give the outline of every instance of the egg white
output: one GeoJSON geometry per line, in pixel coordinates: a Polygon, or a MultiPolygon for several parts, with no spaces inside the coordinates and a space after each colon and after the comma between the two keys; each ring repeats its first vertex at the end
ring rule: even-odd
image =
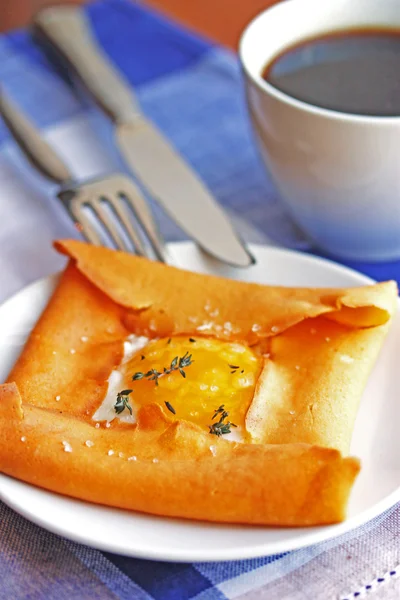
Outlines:
{"type": "Polygon", "coordinates": [[[134,406],[132,406],[133,414],[125,414],[127,411],[119,415],[115,412],[114,407],[118,393],[122,390],[123,380],[124,379],[122,366],[132,358],[136,353],[144,348],[150,342],[149,338],[142,336],[137,336],[131,333],[124,342],[124,348],[123,357],[118,368],[112,371],[108,379],[108,388],[103,402],[93,415],[92,419],[97,422],[110,422],[117,418],[124,422],[132,423],[136,423],[136,411],[134,406]]]}

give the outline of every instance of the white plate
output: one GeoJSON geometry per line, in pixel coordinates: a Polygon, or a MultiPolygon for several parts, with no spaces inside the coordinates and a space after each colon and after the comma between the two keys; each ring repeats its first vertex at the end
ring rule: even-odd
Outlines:
{"type": "MultiPolygon", "coordinates": [[[[362,459],[362,470],[352,493],[348,519],[340,525],[309,528],[278,528],[218,525],[157,517],[89,504],[51,493],[5,476],[0,476],[0,498],[23,516],[51,531],[76,541],[104,550],[140,558],[175,561],[208,561],[241,559],[284,552],[325,540],[343,533],[378,515],[400,499],[400,444],[398,430],[400,419],[400,403],[397,398],[400,382],[400,371],[397,364],[400,350],[400,318],[397,317],[363,396],[355,428],[351,452],[362,459]]],[[[271,284],[298,286],[354,286],[371,283],[369,278],[329,261],[289,251],[259,246],[252,248],[258,260],[257,265],[247,270],[235,270],[216,263],[202,254],[190,243],[172,244],[170,248],[176,264],[197,271],[217,273],[237,278],[271,284]]],[[[4,381],[34,323],[51,294],[57,281],[56,275],[29,286],[0,307],[0,381],[4,381]]]]}

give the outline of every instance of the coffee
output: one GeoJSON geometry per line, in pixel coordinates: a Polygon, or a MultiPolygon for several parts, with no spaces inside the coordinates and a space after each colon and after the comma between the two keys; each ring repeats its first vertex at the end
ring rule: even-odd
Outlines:
{"type": "Polygon", "coordinates": [[[286,49],[264,68],[262,75],[267,82],[279,90],[296,99],[320,107],[346,113],[375,116],[400,116],[400,30],[373,28],[375,29],[355,29],[336,32],[306,40],[286,49]]]}

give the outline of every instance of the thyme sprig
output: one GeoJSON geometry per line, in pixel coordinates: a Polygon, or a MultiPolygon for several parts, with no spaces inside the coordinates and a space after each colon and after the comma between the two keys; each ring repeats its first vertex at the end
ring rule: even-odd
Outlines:
{"type": "MultiPolygon", "coordinates": [[[[146,379],[149,381],[154,381],[157,387],[160,378],[178,370],[182,377],[186,377],[185,369],[193,363],[192,355],[187,352],[181,357],[176,356],[171,362],[168,368],[164,368],[162,373],[156,369],[152,369],[146,372],[137,372],[131,377],[134,382],[142,379],[146,379]]],[[[126,408],[132,415],[132,408],[129,402],[128,396],[132,393],[133,389],[127,389],[118,393],[116,402],[114,405],[114,409],[117,414],[121,414],[126,408]]],[[[177,414],[171,403],[166,401],[165,404],[168,410],[174,414],[177,414]]],[[[142,360],[146,357],[142,354],[141,359],[142,360]]]]}
{"type": "Polygon", "coordinates": [[[126,408],[130,413],[132,416],[132,408],[130,404],[129,405],[129,400],[128,396],[130,395],[133,390],[131,389],[125,389],[127,390],[123,390],[117,394],[117,398],[116,402],[114,406],[114,409],[117,414],[121,414],[126,408]]]}
{"type": "Polygon", "coordinates": [[[211,434],[217,435],[219,437],[225,434],[231,433],[231,427],[236,427],[238,426],[229,421],[226,421],[229,415],[229,412],[225,410],[224,404],[218,407],[215,411],[212,420],[213,420],[219,416],[219,421],[215,422],[208,426],[211,434]]]}
{"type": "Polygon", "coordinates": [[[186,378],[186,374],[184,370],[186,368],[193,364],[192,354],[187,351],[181,358],[177,356],[172,360],[170,365],[168,368],[164,368],[163,372],[161,372],[156,369],[152,369],[146,372],[137,372],[132,376],[132,380],[135,381],[143,379],[146,379],[150,381],[154,381],[156,386],[158,386],[159,379],[164,376],[170,374],[175,371],[179,371],[182,377],[186,378]]]}

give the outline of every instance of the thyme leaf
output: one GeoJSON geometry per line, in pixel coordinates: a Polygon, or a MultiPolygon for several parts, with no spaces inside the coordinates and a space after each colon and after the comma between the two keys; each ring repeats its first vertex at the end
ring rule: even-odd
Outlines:
{"type": "Polygon", "coordinates": [[[171,413],[176,414],[176,412],[174,408],[171,404],[170,402],[166,401],[165,400],[165,404],[167,408],[171,413]]]}
{"type": "Polygon", "coordinates": [[[137,372],[132,378],[133,381],[142,379],[144,376],[145,375],[141,372],[137,372]]]}

